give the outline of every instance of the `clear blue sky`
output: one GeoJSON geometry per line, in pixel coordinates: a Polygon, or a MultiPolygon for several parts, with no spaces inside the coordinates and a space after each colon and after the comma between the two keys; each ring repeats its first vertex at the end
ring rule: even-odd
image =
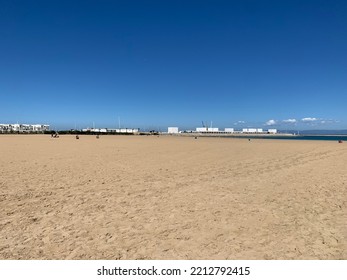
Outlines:
{"type": "Polygon", "coordinates": [[[215,127],[233,127],[318,128],[347,129],[347,1],[325,0],[274,0],[184,1],[176,0],[154,1],[110,0],[80,1],[66,0],[22,1],[0,1],[0,123],[47,123],[59,129],[91,126],[94,121],[97,127],[117,127],[119,115],[122,126],[139,128],[175,126],[187,128],[201,126],[201,121],[212,121],[215,127]]]}

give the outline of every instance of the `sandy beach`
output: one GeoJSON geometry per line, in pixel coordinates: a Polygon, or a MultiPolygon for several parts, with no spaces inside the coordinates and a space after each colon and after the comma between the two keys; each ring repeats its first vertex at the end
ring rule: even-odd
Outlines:
{"type": "Polygon", "coordinates": [[[347,143],[338,144],[334,141],[311,141],[244,139],[175,137],[171,136],[101,136],[99,140],[94,136],[81,136],[79,140],[67,135],[54,140],[48,135],[0,135],[0,259],[347,259],[347,143]]]}

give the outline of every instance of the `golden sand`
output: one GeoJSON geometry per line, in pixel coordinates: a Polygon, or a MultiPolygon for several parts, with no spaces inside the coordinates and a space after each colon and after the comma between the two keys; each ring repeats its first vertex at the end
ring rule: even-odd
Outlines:
{"type": "Polygon", "coordinates": [[[347,202],[347,144],[327,141],[256,140],[238,139],[176,137],[164,136],[101,136],[99,140],[92,136],[81,136],[78,141],[72,136],[62,136],[58,139],[51,139],[49,135],[0,135],[0,259],[347,259],[347,253],[347,202]]]}

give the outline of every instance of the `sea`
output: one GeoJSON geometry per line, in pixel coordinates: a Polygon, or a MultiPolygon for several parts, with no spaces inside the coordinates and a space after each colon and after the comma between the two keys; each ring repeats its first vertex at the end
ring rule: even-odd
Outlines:
{"type": "Polygon", "coordinates": [[[270,139],[289,140],[308,140],[313,141],[311,140],[322,141],[346,141],[347,143],[347,135],[273,135],[269,136],[231,136],[234,137],[240,138],[261,139],[270,139]]]}

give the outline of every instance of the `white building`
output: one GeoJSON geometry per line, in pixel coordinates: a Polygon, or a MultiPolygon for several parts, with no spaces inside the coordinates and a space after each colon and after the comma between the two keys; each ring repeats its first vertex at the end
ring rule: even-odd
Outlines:
{"type": "Polygon", "coordinates": [[[225,131],[227,133],[234,133],[234,128],[225,128],[224,132],[225,131]]]}
{"type": "Polygon", "coordinates": [[[196,132],[200,132],[204,133],[205,131],[205,133],[210,132],[218,132],[219,130],[219,128],[205,127],[198,127],[197,129],[196,127],[196,132]]]}
{"type": "Polygon", "coordinates": [[[277,134],[277,129],[268,129],[268,133],[273,134],[277,134]]]}
{"type": "Polygon", "coordinates": [[[256,133],[257,131],[257,129],[253,128],[243,128],[242,131],[244,133],[256,133]]]}
{"type": "Polygon", "coordinates": [[[200,127],[196,128],[196,131],[199,132],[207,132],[207,130],[208,132],[207,127],[200,127]]]}
{"type": "Polygon", "coordinates": [[[108,128],[85,128],[81,130],[84,132],[102,133],[124,133],[122,134],[129,133],[127,134],[138,133],[139,131],[139,129],[135,128],[120,128],[116,129],[108,128]]]}
{"type": "Polygon", "coordinates": [[[255,133],[260,133],[258,134],[264,133],[263,129],[261,128],[244,128],[243,130],[242,128],[242,133],[250,133],[254,134],[255,133]]]}
{"type": "Polygon", "coordinates": [[[39,124],[0,124],[0,133],[10,133],[14,132],[23,133],[42,132],[47,131],[51,128],[50,127],[49,125],[39,124]]]}
{"type": "Polygon", "coordinates": [[[125,133],[130,133],[128,134],[134,133],[138,133],[139,131],[139,129],[135,128],[120,128],[118,129],[107,129],[107,132],[125,133]]]}
{"type": "Polygon", "coordinates": [[[178,127],[168,127],[168,133],[170,134],[174,134],[179,133],[178,127]]]}

